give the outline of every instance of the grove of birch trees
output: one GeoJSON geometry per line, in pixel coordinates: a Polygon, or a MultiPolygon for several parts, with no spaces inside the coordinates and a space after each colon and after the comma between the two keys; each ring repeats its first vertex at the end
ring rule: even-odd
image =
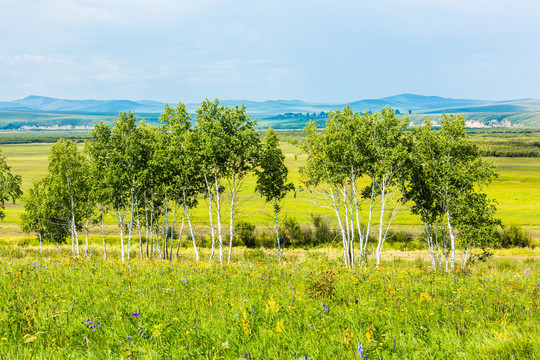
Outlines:
{"type": "Polygon", "coordinates": [[[425,230],[423,234],[433,267],[438,268],[455,269],[457,239],[464,250],[462,266],[466,265],[473,247],[486,249],[496,241],[499,221],[494,218],[495,206],[481,191],[497,174],[494,165],[483,159],[479,148],[470,142],[466,133],[464,116],[444,115],[439,129],[435,129],[429,120],[417,128],[410,127],[406,118],[398,117],[392,108],[383,108],[380,113],[356,113],[348,106],[343,109],[330,112],[325,127],[319,130],[315,122],[309,122],[305,129],[305,139],[297,143],[307,157],[307,164],[301,171],[301,180],[305,187],[311,191],[317,204],[328,207],[332,210],[341,235],[344,262],[348,267],[366,262],[369,250],[370,237],[375,233],[375,243],[372,250],[377,266],[381,261],[381,254],[392,223],[403,211],[405,205],[410,206],[412,211],[419,215],[425,230]]]}
{"type": "MultiPolygon", "coordinates": [[[[192,116],[181,102],[174,108],[166,105],[157,127],[138,120],[131,112],[123,112],[110,124],[102,122],[96,123],[82,151],[73,141],[61,140],[51,148],[47,177],[35,182],[24,198],[25,212],[22,216],[22,230],[37,234],[41,244],[44,240],[59,244],[69,239],[73,256],[89,255],[89,228],[100,228],[103,247],[103,257],[107,258],[107,233],[116,232],[120,242],[121,260],[127,263],[136,252],[141,259],[171,258],[178,256],[182,237],[186,233],[197,261],[201,259],[191,210],[197,207],[207,207],[206,234],[211,240],[209,261],[230,262],[241,190],[246,178],[251,175],[257,178],[255,190],[273,207],[276,241],[280,261],[282,256],[278,220],[282,198],[296,187],[287,180],[288,170],[275,132],[269,128],[262,142],[255,130],[255,123],[242,107],[231,108],[206,99],[192,116]]],[[[311,191],[315,204],[330,208],[339,232],[345,266],[364,265],[371,253],[378,265],[393,220],[407,209],[418,215],[424,226],[423,236],[433,267],[453,270],[456,266],[456,249],[463,249],[462,267],[470,260],[472,248],[488,248],[497,237],[498,222],[494,217],[495,207],[481,190],[497,175],[494,166],[482,159],[480,150],[468,140],[463,116],[444,116],[439,130],[427,120],[422,126],[411,128],[406,117],[398,117],[390,107],[375,113],[355,113],[349,106],[329,113],[329,119],[322,129],[313,121],[306,125],[303,137],[297,144],[307,161],[300,171],[302,187],[311,191]]],[[[15,186],[8,195],[13,197],[21,192],[15,186]]]]}

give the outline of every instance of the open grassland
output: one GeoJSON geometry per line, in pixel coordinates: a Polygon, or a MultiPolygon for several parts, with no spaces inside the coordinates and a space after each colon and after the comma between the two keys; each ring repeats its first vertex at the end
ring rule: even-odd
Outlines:
{"type": "Polygon", "coordinates": [[[221,359],[316,359],[359,358],[359,346],[365,359],[540,359],[540,262],[531,258],[489,260],[466,272],[448,273],[431,271],[423,260],[386,259],[378,269],[370,265],[350,270],[342,267],[337,250],[286,251],[284,263],[278,264],[276,255],[258,250],[235,251],[232,265],[221,267],[203,262],[193,263],[190,249],[182,251],[177,261],[141,261],[135,259],[127,266],[116,260],[99,260],[97,255],[90,259],[68,258],[69,248],[61,248],[62,257],[49,247],[43,256],[29,254],[34,251],[3,246],[0,250],[0,355],[4,358],[184,359],[188,358],[221,359]]]}
{"type": "MultiPolygon", "coordinates": [[[[509,158],[505,157],[488,158],[498,166],[501,177],[487,188],[487,194],[498,202],[498,214],[504,225],[519,225],[524,227],[536,240],[540,239],[540,159],[536,157],[509,158]]],[[[289,169],[289,179],[295,183],[297,190],[295,194],[290,194],[284,199],[282,217],[294,217],[301,223],[311,223],[311,214],[328,216],[330,223],[332,211],[314,202],[313,196],[300,186],[299,168],[305,163],[305,158],[298,156],[299,150],[294,146],[286,142],[282,142],[282,148],[286,156],[286,163],[289,169]]],[[[14,172],[23,176],[23,190],[27,190],[32,185],[32,181],[46,176],[49,151],[52,144],[39,143],[2,145],[2,150],[14,172]]],[[[238,221],[246,221],[257,224],[259,232],[272,232],[273,221],[271,207],[254,193],[255,178],[251,176],[245,179],[243,190],[240,195],[238,221]]],[[[19,238],[27,236],[20,231],[18,224],[23,208],[20,201],[16,204],[7,204],[5,221],[0,224],[0,238],[19,238]]],[[[396,220],[393,230],[417,233],[420,231],[420,220],[406,210],[396,220]]],[[[197,234],[207,234],[209,229],[207,225],[207,206],[203,198],[193,215],[197,234]]],[[[182,218],[179,212],[176,221],[182,218]]],[[[113,219],[108,219],[110,225],[113,219]]],[[[172,210],[170,214],[172,220],[172,210]]]]}

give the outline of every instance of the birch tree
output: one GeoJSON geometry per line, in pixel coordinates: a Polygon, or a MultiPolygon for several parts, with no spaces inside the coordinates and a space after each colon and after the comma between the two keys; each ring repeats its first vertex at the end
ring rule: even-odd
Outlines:
{"type": "Polygon", "coordinates": [[[233,109],[220,105],[217,99],[212,102],[207,100],[202,102],[196,113],[197,123],[195,128],[200,146],[202,172],[206,188],[206,196],[208,200],[210,225],[212,238],[212,247],[210,261],[212,261],[214,254],[216,229],[219,248],[219,254],[220,264],[223,263],[223,197],[225,189],[225,182],[229,180],[230,197],[229,232],[229,250],[228,261],[230,261],[234,231],[234,223],[235,207],[238,191],[246,174],[254,167],[257,153],[258,137],[254,129],[254,123],[245,112],[245,107],[237,107],[233,109]],[[215,225],[213,217],[214,212],[216,216],[215,225]],[[212,208],[212,204],[216,205],[214,211],[212,208]]]}
{"type": "Polygon", "coordinates": [[[372,184],[372,195],[377,194],[380,206],[378,229],[378,241],[375,253],[376,263],[380,264],[383,246],[392,222],[399,213],[405,200],[403,188],[406,181],[409,167],[409,156],[412,146],[411,138],[407,132],[408,122],[407,118],[398,118],[392,108],[386,107],[379,113],[372,114],[373,120],[370,135],[369,145],[371,149],[372,158],[368,166],[368,171],[372,184]]]}
{"type": "MultiPolygon", "coordinates": [[[[199,254],[195,238],[192,221],[190,213],[190,209],[197,205],[197,196],[204,191],[205,187],[201,172],[201,161],[199,151],[199,143],[196,135],[191,126],[191,117],[183,103],[179,103],[175,109],[166,104],[164,113],[161,115],[160,119],[163,124],[161,130],[167,145],[163,147],[164,155],[164,161],[168,164],[170,176],[170,191],[175,200],[175,204],[178,203],[183,207],[182,224],[178,238],[176,256],[178,254],[184,223],[184,219],[187,219],[191,239],[197,261],[199,261],[199,254]]],[[[173,219],[173,228],[171,231],[170,253],[172,257],[173,246],[174,220],[176,216],[176,204],[173,219]]]]}
{"type": "Polygon", "coordinates": [[[285,157],[282,151],[279,147],[279,142],[275,131],[270,127],[267,131],[264,139],[258,163],[260,168],[255,170],[257,177],[257,183],[255,189],[258,192],[265,198],[265,201],[271,203],[273,208],[277,243],[279,260],[281,261],[282,253],[280,242],[278,220],[278,214],[281,209],[280,203],[287,193],[294,190],[294,185],[287,182],[288,170],[284,162],[285,157]]]}
{"type": "MultiPolygon", "coordinates": [[[[428,238],[432,239],[433,234],[439,234],[432,229],[436,223],[447,232],[449,245],[450,270],[455,270],[457,241],[461,234],[465,247],[464,259],[468,258],[467,250],[473,245],[481,242],[474,236],[475,228],[483,235],[483,243],[497,222],[493,217],[495,209],[482,192],[483,187],[489,184],[498,175],[495,166],[482,158],[480,149],[467,138],[464,115],[443,115],[440,131],[434,130],[430,121],[426,119],[424,125],[416,130],[414,135],[415,147],[412,177],[408,196],[414,203],[413,212],[419,214],[426,225],[428,238]]],[[[433,247],[428,239],[428,248],[433,262],[437,255],[433,251],[438,249],[438,243],[433,247]]],[[[445,262],[448,271],[448,257],[445,262]]]]}
{"type": "Polygon", "coordinates": [[[235,234],[234,227],[236,222],[234,222],[238,200],[238,195],[241,189],[246,175],[252,171],[256,165],[259,153],[259,137],[254,128],[255,123],[245,111],[245,106],[237,107],[233,109],[224,107],[223,126],[224,131],[223,136],[226,145],[227,163],[225,164],[227,178],[229,182],[230,194],[229,233],[229,245],[227,263],[230,263],[231,258],[233,241],[235,234]]]}
{"type": "MultiPolygon", "coordinates": [[[[372,158],[370,144],[369,145],[372,123],[372,116],[368,113],[361,114],[355,113],[347,106],[343,109],[329,112],[329,118],[323,131],[318,130],[315,122],[309,122],[304,130],[306,136],[304,141],[299,144],[303,152],[307,155],[306,166],[300,170],[302,183],[307,186],[316,198],[319,205],[329,207],[333,212],[340,231],[342,240],[344,261],[347,266],[353,266],[355,262],[355,255],[354,251],[355,239],[358,238],[360,252],[359,257],[361,261],[365,261],[370,222],[364,230],[361,225],[360,205],[363,193],[360,189],[358,181],[366,172],[372,158]]],[[[375,196],[373,191],[370,198],[369,218],[371,223],[371,218],[375,196]]]]}
{"type": "Polygon", "coordinates": [[[90,191],[89,178],[89,169],[87,160],[83,154],[77,149],[77,144],[69,140],[60,139],[51,149],[49,158],[48,175],[47,174],[50,196],[54,202],[57,209],[58,221],[66,226],[69,230],[72,248],[72,256],[80,256],[79,241],[79,231],[83,228],[82,221],[88,216],[89,208],[88,204],[90,191]]]}
{"type": "Polygon", "coordinates": [[[24,211],[21,215],[21,229],[26,233],[36,233],[40,242],[40,251],[42,251],[42,242],[47,241],[54,243],[59,250],[59,245],[65,243],[66,239],[72,235],[71,228],[68,223],[69,213],[65,206],[62,206],[55,194],[50,190],[51,178],[47,176],[45,178],[34,182],[33,185],[24,196],[24,211]]]}
{"type": "Polygon", "coordinates": [[[222,194],[224,190],[223,180],[226,175],[226,168],[227,160],[226,145],[223,136],[224,131],[223,126],[224,107],[219,105],[218,99],[212,102],[208,100],[203,101],[196,112],[197,123],[195,129],[199,138],[201,158],[202,172],[205,183],[206,193],[206,197],[208,202],[209,222],[211,232],[212,244],[211,248],[210,261],[213,261],[215,249],[216,234],[219,248],[219,259],[221,264],[223,260],[222,206],[222,194]],[[213,213],[215,212],[217,218],[214,223],[213,213]],[[215,210],[211,209],[213,204],[217,207],[215,210]]]}
{"type": "Polygon", "coordinates": [[[111,125],[101,123],[97,125],[91,133],[91,144],[87,145],[93,161],[97,164],[101,177],[100,184],[100,199],[106,199],[111,215],[118,224],[118,233],[120,237],[122,261],[126,261],[124,241],[127,229],[127,261],[130,258],[134,219],[137,200],[136,193],[139,182],[140,170],[146,166],[149,151],[142,145],[140,130],[137,125],[137,120],[134,114],[130,112],[121,112],[111,125]]]}

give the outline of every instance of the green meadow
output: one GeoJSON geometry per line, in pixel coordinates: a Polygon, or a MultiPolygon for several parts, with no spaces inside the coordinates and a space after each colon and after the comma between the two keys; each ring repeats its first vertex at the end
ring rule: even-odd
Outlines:
{"type": "Polygon", "coordinates": [[[71,259],[67,247],[58,252],[49,245],[43,255],[0,248],[0,356],[5,359],[49,359],[72,358],[110,359],[465,359],[540,359],[540,262],[530,257],[520,260],[492,259],[467,271],[452,273],[431,270],[423,260],[386,259],[378,268],[370,264],[361,268],[349,269],[341,266],[341,260],[330,257],[331,250],[287,251],[283,262],[278,264],[276,255],[258,250],[235,251],[231,265],[221,266],[204,262],[194,263],[192,254],[183,250],[179,258],[172,261],[132,261],[126,266],[116,258],[103,261],[97,257],[71,259]]]}
{"type": "MultiPolygon", "coordinates": [[[[104,260],[98,228],[94,229],[88,256],[72,258],[70,247],[45,244],[41,254],[34,236],[21,233],[18,224],[23,208],[20,202],[7,204],[5,220],[0,226],[0,359],[40,359],[81,358],[104,359],[512,359],[540,359],[540,248],[497,249],[491,258],[455,272],[434,271],[429,265],[427,252],[418,247],[410,250],[389,241],[378,268],[370,257],[364,265],[352,269],[344,267],[339,244],[311,249],[286,248],[281,263],[275,250],[235,248],[229,265],[209,264],[210,248],[200,248],[201,261],[195,263],[193,249],[185,243],[171,260],[140,258],[138,245],[132,246],[129,263],[121,263],[117,236],[110,230],[107,237],[107,260],[104,260]]],[[[489,157],[499,168],[500,177],[485,190],[497,201],[498,214],[504,225],[519,225],[532,234],[537,244],[540,237],[540,162],[538,157],[489,157]]],[[[303,226],[310,226],[312,215],[323,215],[332,226],[331,211],[314,201],[313,196],[299,185],[299,169],[306,161],[288,141],[299,133],[280,132],[290,179],[298,188],[285,199],[282,216],[295,218],[303,226]]],[[[2,150],[14,172],[23,176],[23,191],[46,174],[51,143],[4,143],[2,150]]],[[[257,224],[257,232],[272,232],[271,209],[254,192],[254,177],[245,178],[237,220],[257,224]]],[[[417,233],[421,230],[420,221],[406,210],[395,220],[394,231],[417,233]]],[[[197,235],[208,234],[205,202],[202,198],[194,217],[197,235]]],[[[521,151],[522,145],[514,144],[511,151],[521,151]]]]}

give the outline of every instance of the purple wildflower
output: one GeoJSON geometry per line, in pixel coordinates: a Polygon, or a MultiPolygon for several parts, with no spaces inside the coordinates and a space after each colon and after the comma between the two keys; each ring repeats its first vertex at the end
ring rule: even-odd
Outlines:
{"type": "Polygon", "coordinates": [[[133,338],[130,336],[126,336],[126,339],[130,340],[133,338]]]}
{"type": "Polygon", "coordinates": [[[360,344],[358,347],[358,355],[360,358],[364,358],[364,350],[365,352],[363,345],[360,344]]]}
{"type": "Polygon", "coordinates": [[[140,314],[140,312],[134,312],[133,315],[134,317],[138,317],[140,314]]]}
{"type": "Polygon", "coordinates": [[[323,302],[321,302],[321,306],[322,306],[325,312],[329,311],[328,310],[328,309],[323,302]]]}

